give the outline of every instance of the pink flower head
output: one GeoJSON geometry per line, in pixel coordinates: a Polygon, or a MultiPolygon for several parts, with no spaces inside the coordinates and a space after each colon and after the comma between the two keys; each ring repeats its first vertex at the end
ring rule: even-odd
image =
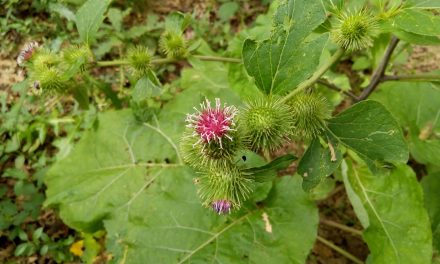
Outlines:
{"type": "Polygon", "coordinates": [[[23,63],[31,58],[35,51],[39,46],[39,45],[36,41],[32,41],[32,42],[26,44],[21,50],[18,56],[16,61],[19,66],[23,66],[23,63]]]}
{"type": "Polygon", "coordinates": [[[217,200],[212,203],[212,207],[215,212],[219,214],[223,214],[230,213],[231,209],[232,206],[230,201],[226,200],[217,200]]]}
{"type": "Polygon", "coordinates": [[[211,108],[211,102],[207,99],[201,105],[201,109],[197,110],[195,107],[196,113],[187,115],[186,120],[189,124],[186,126],[194,129],[193,136],[197,136],[200,137],[199,143],[200,142],[208,143],[212,141],[216,141],[220,143],[220,148],[222,148],[222,139],[226,137],[227,138],[232,141],[232,137],[228,133],[236,129],[232,128],[235,126],[234,119],[238,111],[234,106],[226,106],[226,104],[222,107],[219,97],[214,100],[216,101],[215,108],[211,108]]]}

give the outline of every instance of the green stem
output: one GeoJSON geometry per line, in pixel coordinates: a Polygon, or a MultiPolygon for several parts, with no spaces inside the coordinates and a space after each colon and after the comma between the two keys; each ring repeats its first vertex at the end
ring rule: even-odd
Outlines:
{"type": "Polygon", "coordinates": [[[363,262],[353,255],[341,248],[335,245],[329,241],[323,238],[318,235],[317,238],[317,240],[336,251],[347,258],[353,262],[357,264],[363,264],[363,262]]]}
{"type": "Polygon", "coordinates": [[[425,75],[421,74],[419,75],[398,75],[394,76],[386,75],[381,78],[381,82],[390,81],[404,81],[415,82],[434,81],[440,81],[440,75],[425,75]]]}
{"type": "MultiPolygon", "coordinates": [[[[199,59],[203,61],[216,61],[221,62],[238,63],[242,63],[241,59],[224,57],[211,56],[199,55],[192,55],[192,57],[199,59]]],[[[126,60],[114,60],[110,61],[100,61],[96,62],[96,65],[100,67],[107,67],[124,65],[128,65],[130,63],[126,60]]],[[[179,61],[179,59],[171,58],[160,58],[151,60],[152,65],[153,64],[160,64],[173,63],[179,61]]]]}
{"type": "Polygon", "coordinates": [[[96,65],[100,67],[104,67],[115,66],[125,65],[129,64],[129,62],[125,60],[113,60],[111,61],[100,61],[96,62],[96,65]]]}
{"type": "Polygon", "coordinates": [[[330,220],[321,219],[320,222],[320,223],[337,228],[344,231],[348,232],[355,235],[362,236],[362,231],[346,226],[330,220]]]}
{"type": "Polygon", "coordinates": [[[325,64],[308,79],[300,84],[299,84],[297,88],[285,96],[281,101],[284,102],[288,101],[290,99],[300,92],[304,90],[312,85],[317,82],[322,75],[335,63],[342,57],[345,51],[344,49],[340,48],[333,55],[325,64]]]}
{"type": "Polygon", "coordinates": [[[154,59],[150,62],[153,64],[162,64],[173,63],[179,61],[178,59],[170,58],[160,58],[158,59],[154,59]]]}
{"type": "Polygon", "coordinates": [[[215,61],[224,62],[237,63],[241,63],[242,61],[241,59],[233,58],[223,57],[213,56],[197,55],[193,55],[194,58],[197,58],[204,61],[215,61]]]}

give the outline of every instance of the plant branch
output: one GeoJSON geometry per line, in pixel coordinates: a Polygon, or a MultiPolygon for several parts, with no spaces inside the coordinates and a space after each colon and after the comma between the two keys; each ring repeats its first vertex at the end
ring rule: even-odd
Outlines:
{"type": "Polygon", "coordinates": [[[241,59],[225,57],[212,56],[198,55],[194,55],[191,57],[197,58],[203,61],[215,61],[224,62],[237,63],[241,63],[242,61],[241,59]]]}
{"type": "Polygon", "coordinates": [[[353,99],[357,100],[357,96],[354,94],[348,91],[345,91],[340,88],[334,84],[324,79],[318,79],[317,83],[318,83],[325,86],[330,89],[335,91],[343,93],[343,94],[348,96],[353,99]]]}
{"type": "MultiPolygon", "coordinates": [[[[192,57],[199,59],[203,61],[215,61],[222,62],[237,63],[241,63],[242,61],[241,59],[224,57],[213,56],[197,55],[192,55],[192,57]]],[[[130,63],[126,60],[113,60],[111,61],[97,61],[96,64],[99,67],[107,67],[124,65],[128,65],[130,63]]],[[[180,61],[179,59],[171,58],[157,58],[151,60],[151,64],[161,64],[172,63],[180,61]]]]}
{"type": "Polygon", "coordinates": [[[354,235],[362,236],[362,231],[357,229],[352,228],[330,220],[321,219],[320,222],[320,223],[324,224],[328,226],[334,227],[339,229],[350,233],[354,235]]]}
{"type": "Polygon", "coordinates": [[[112,60],[110,61],[98,61],[96,62],[96,66],[101,67],[107,67],[116,66],[125,65],[129,64],[129,62],[125,60],[112,60]]]}
{"type": "Polygon", "coordinates": [[[406,81],[415,82],[434,81],[440,81],[440,75],[426,75],[420,74],[422,75],[385,75],[381,78],[381,82],[392,81],[406,81]]]}
{"type": "Polygon", "coordinates": [[[370,96],[371,94],[377,87],[380,83],[382,78],[383,77],[388,64],[391,58],[392,54],[396,47],[399,41],[398,37],[393,36],[388,46],[383,58],[379,65],[374,72],[371,80],[369,84],[362,92],[357,101],[361,101],[364,100],[370,96]]]}
{"type": "Polygon", "coordinates": [[[353,262],[357,264],[363,264],[363,262],[353,255],[341,248],[335,245],[331,242],[323,238],[318,235],[317,238],[317,240],[327,246],[336,251],[347,258],[353,262]]]}
{"type": "Polygon", "coordinates": [[[320,77],[335,63],[342,57],[345,51],[344,49],[340,48],[335,52],[331,58],[308,79],[300,84],[299,84],[297,88],[285,96],[281,101],[284,102],[288,101],[290,99],[300,92],[304,90],[312,85],[317,82],[320,77]]]}

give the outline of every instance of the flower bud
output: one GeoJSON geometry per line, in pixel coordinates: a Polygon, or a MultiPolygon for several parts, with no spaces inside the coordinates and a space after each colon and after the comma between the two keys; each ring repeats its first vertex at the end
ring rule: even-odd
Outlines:
{"type": "Polygon", "coordinates": [[[232,205],[230,201],[226,200],[217,200],[212,202],[212,208],[215,212],[219,214],[223,214],[230,213],[232,205]]]}
{"type": "Polygon", "coordinates": [[[300,93],[288,102],[292,110],[292,114],[294,122],[294,135],[301,138],[310,139],[315,137],[323,131],[325,127],[325,119],[330,118],[331,113],[329,104],[325,98],[319,94],[313,93],[300,93]]]}
{"type": "Polygon", "coordinates": [[[51,67],[59,64],[60,60],[59,56],[58,56],[49,50],[47,49],[38,49],[32,57],[31,62],[29,69],[31,71],[39,72],[41,71],[45,72],[44,71],[51,67]]]}
{"type": "Polygon", "coordinates": [[[199,138],[193,135],[191,131],[187,131],[182,138],[181,145],[181,149],[183,158],[186,163],[195,168],[201,169],[217,165],[217,166],[221,166],[230,162],[234,157],[238,150],[242,149],[243,147],[242,137],[237,134],[239,133],[234,131],[228,134],[234,140],[226,140],[222,141],[222,145],[220,147],[220,142],[216,141],[204,142],[206,143],[200,142],[199,138]]]}
{"type": "Polygon", "coordinates": [[[65,88],[65,83],[62,79],[61,74],[56,68],[52,67],[44,67],[46,68],[42,68],[37,71],[33,72],[32,78],[34,81],[34,83],[38,83],[39,88],[42,92],[51,94],[54,93],[58,93],[62,92],[65,88]]]}
{"type": "Polygon", "coordinates": [[[219,98],[215,98],[215,107],[211,107],[211,103],[207,98],[206,101],[200,104],[201,108],[199,111],[195,108],[196,113],[187,115],[186,120],[188,123],[187,127],[193,129],[193,135],[199,138],[198,142],[208,143],[215,140],[222,149],[222,141],[227,140],[233,140],[229,133],[235,130],[235,123],[234,118],[238,112],[234,106],[226,106],[226,104],[222,106],[219,98]]]}
{"type": "Polygon", "coordinates": [[[377,28],[378,28],[376,19],[370,14],[367,11],[363,10],[355,13],[350,13],[346,12],[339,15],[337,23],[332,32],[332,36],[334,41],[340,46],[347,50],[352,51],[361,50],[369,47],[373,45],[373,39],[377,36],[378,32],[377,28]]]}
{"type": "Polygon", "coordinates": [[[159,44],[161,51],[169,57],[172,58],[183,58],[187,57],[188,54],[186,41],[181,33],[174,32],[172,31],[168,31],[163,34],[160,39],[159,44]]]}
{"type": "Polygon", "coordinates": [[[141,46],[136,46],[136,47],[129,49],[127,56],[129,64],[136,75],[143,76],[151,69],[151,64],[152,56],[150,52],[147,47],[141,46]]]}
{"type": "Polygon", "coordinates": [[[186,118],[187,126],[188,130],[183,137],[181,145],[184,160],[192,166],[196,168],[201,168],[217,164],[223,164],[229,162],[235,154],[242,146],[241,137],[235,127],[235,123],[234,119],[237,114],[237,109],[233,106],[222,105],[217,97],[215,107],[211,107],[211,102],[207,100],[201,104],[200,110],[196,109],[196,113],[188,114],[186,118]]]}
{"type": "Polygon", "coordinates": [[[271,98],[260,98],[247,104],[241,113],[239,118],[240,128],[245,136],[250,148],[255,151],[262,150],[272,151],[281,146],[285,140],[292,134],[292,122],[290,109],[286,104],[282,103],[278,100],[271,98]]]}
{"type": "Polygon", "coordinates": [[[244,201],[248,199],[253,189],[253,180],[244,174],[242,172],[238,167],[232,164],[225,166],[214,166],[206,171],[202,177],[200,177],[198,186],[199,186],[198,192],[204,206],[212,208],[215,212],[220,214],[229,213],[233,209],[239,209],[244,201]]]}
{"type": "Polygon", "coordinates": [[[91,60],[92,56],[92,54],[88,46],[84,45],[81,46],[72,46],[65,49],[64,48],[63,54],[63,58],[64,62],[68,64],[69,66],[74,65],[80,60],[83,60],[83,64],[91,60]]]}
{"type": "Polygon", "coordinates": [[[30,60],[36,51],[38,49],[39,45],[36,41],[33,41],[26,44],[25,45],[21,50],[16,60],[18,65],[20,66],[24,66],[24,63],[30,60]]]}

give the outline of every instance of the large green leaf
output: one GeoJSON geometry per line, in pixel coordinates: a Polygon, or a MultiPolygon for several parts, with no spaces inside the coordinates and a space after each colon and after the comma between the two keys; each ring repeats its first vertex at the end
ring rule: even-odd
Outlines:
{"type": "Polygon", "coordinates": [[[407,165],[399,165],[388,174],[374,175],[364,166],[354,165],[349,162],[348,169],[343,175],[345,186],[349,186],[354,191],[348,193],[350,201],[354,201],[355,212],[367,212],[360,217],[369,219],[361,221],[365,229],[363,236],[369,247],[371,253],[368,258],[367,263],[389,263],[410,264],[414,263],[423,264],[431,263],[432,251],[432,239],[428,215],[423,205],[423,195],[422,190],[413,171],[407,165]],[[356,210],[356,206],[361,208],[356,210]]]}
{"type": "MultiPolygon", "coordinates": [[[[164,109],[153,124],[142,124],[135,122],[129,110],[109,112],[100,115],[98,130],[87,132],[69,156],[55,164],[48,173],[45,181],[48,187],[46,204],[59,206],[62,219],[69,225],[81,231],[91,232],[103,227],[107,230],[107,246],[113,256],[112,263],[192,263],[218,261],[224,263],[236,263],[244,260],[256,263],[304,263],[316,236],[318,219],[317,210],[314,204],[301,189],[301,178],[285,177],[276,183],[268,199],[260,205],[249,203],[240,211],[228,216],[219,216],[201,206],[192,178],[197,176],[192,170],[182,164],[178,152],[177,142],[184,126],[184,116],[181,102],[164,109]]],[[[187,93],[182,99],[189,99],[187,93]]]]}
{"type": "Polygon", "coordinates": [[[407,0],[406,3],[411,6],[411,8],[431,9],[440,8],[440,0],[407,0]]]}
{"type": "Polygon", "coordinates": [[[386,108],[376,101],[367,100],[356,104],[328,121],[328,129],[345,145],[353,150],[365,160],[371,169],[373,169],[382,162],[398,162],[405,163],[408,159],[408,149],[406,145],[400,128],[397,122],[386,108]]]}
{"type": "Polygon", "coordinates": [[[325,178],[333,173],[337,169],[340,164],[342,160],[342,155],[338,147],[338,143],[336,139],[327,142],[327,148],[323,147],[319,139],[320,138],[315,138],[310,145],[298,164],[298,172],[303,178],[303,182],[302,186],[305,191],[310,191],[321,183],[325,178]]]}
{"type": "Polygon", "coordinates": [[[88,0],[82,5],[76,14],[76,26],[82,41],[85,43],[90,44],[94,39],[96,34],[104,19],[104,15],[108,7],[112,0],[88,0]]]}
{"type": "Polygon", "coordinates": [[[407,132],[407,141],[408,139],[411,154],[418,162],[425,163],[440,164],[440,130],[440,89],[437,85],[429,83],[419,83],[389,82],[381,85],[379,90],[372,97],[385,105],[392,113],[407,132]]]}
{"type": "Polygon", "coordinates": [[[323,5],[320,0],[290,0],[279,6],[273,20],[274,27],[270,38],[261,42],[249,39],[244,42],[243,49],[243,58],[245,67],[249,75],[253,77],[258,88],[267,94],[276,93],[284,93],[294,89],[297,85],[310,77],[318,65],[321,53],[328,38],[326,34],[312,39],[310,35],[315,28],[325,21],[326,17],[323,5]]]}
{"type": "Polygon", "coordinates": [[[227,263],[239,263],[244,261],[254,263],[304,263],[316,236],[317,212],[312,203],[300,189],[300,179],[288,177],[277,183],[270,196],[270,200],[266,201],[263,208],[249,207],[240,213],[225,217],[215,215],[200,206],[195,195],[195,189],[190,183],[192,179],[180,175],[180,177],[163,177],[153,186],[132,203],[132,210],[124,209],[113,218],[104,223],[109,233],[109,247],[115,255],[120,257],[125,256],[127,263],[208,263],[212,262],[227,263]],[[268,221],[263,220],[265,214],[268,221]]]}
{"type": "Polygon", "coordinates": [[[429,175],[423,178],[421,184],[422,184],[425,196],[425,206],[427,210],[431,220],[431,226],[433,234],[433,244],[436,251],[440,253],[440,197],[439,193],[440,187],[440,172],[429,174],[429,175]]]}
{"type": "Polygon", "coordinates": [[[394,18],[393,25],[394,25],[402,30],[413,33],[422,35],[433,36],[440,36],[440,17],[436,16],[430,12],[411,8],[407,8],[397,14],[398,15],[394,18]]]}
{"type": "MultiPolygon", "coordinates": [[[[246,28],[240,31],[229,43],[227,55],[235,57],[242,57],[243,43],[249,38],[258,41],[262,41],[270,37],[271,25],[271,18],[276,9],[275,6],[277,2],[273,2],[267,14],[259,15],[251,28],[246,28]]],[[[240,95],[243,100],[248,100],[251,98],[255,98],[262,95],[260,91],[255,84],[253,78],[248,75],[244,66],[242,63],[231,63],[228,65],[229,69],[229,73],[228,75],[231,88],[240,95]]]]}

